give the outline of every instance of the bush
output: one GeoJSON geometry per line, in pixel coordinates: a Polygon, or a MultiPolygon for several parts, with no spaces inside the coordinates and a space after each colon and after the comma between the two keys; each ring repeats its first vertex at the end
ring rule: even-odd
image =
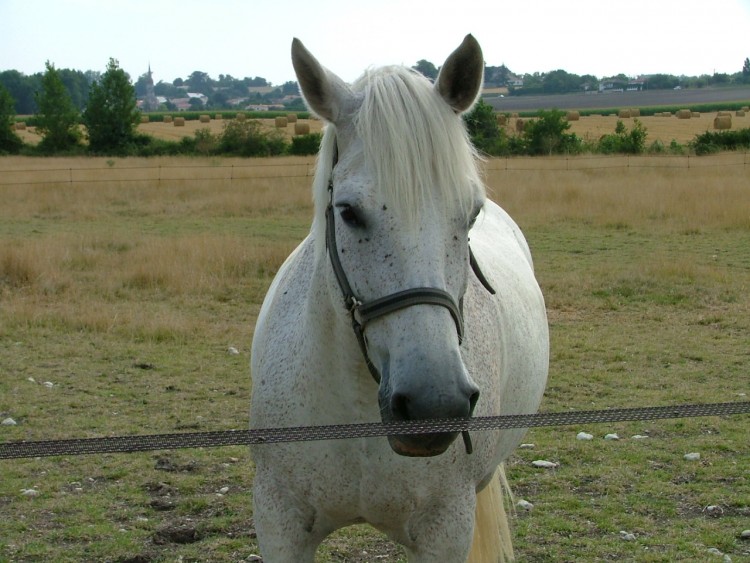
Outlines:
{"type": "Polygon", "coordinates": [[[509,149],[507,136],[504,131],[498,126],[496,114],[492,106],[480,99],[471,111],[464,115],[464,121],[473,144],[480,152],[490,156],[498,156],[508,154],[509,149]]]}
{"type": "Polygon", "coordinates": [[[690,145],[698,155],[702,155],[709,154],[723,150],[727,150],[750,149],[750,128],[744,128],[746,129],[730,130],[713,132],[709,131],[698,135],[691,141],[690,145]]]}
{"type": "Polygon", "coordinates": [[[15,132],[15,116],[14,101],[9,92],[0,84],[0,155],[5,154],[18,154],[23,146],[23,141],[15,132]]]}
{"type": "Polygon", "coordinates": [[[322,133],[310,133],[293,137],[289,151],[290,154],[300,156],[317,154],[322,140],[322,133]]]}
{"type": "Polygon", "coordinates": [[[614,134],[602,136],[597,145],[597,151],[604,154],[615,154],[619,153],[632,154],[639,154],[645,152],[645,144],[647,133],[645,128],[639,120],[635,119],[633,127],[629,132],[622,121],[618,119],[614,134]]]}
{"type": "Polygon", "coordinates": [[[225,123],[223,132],[218,143],[218,150],[223,154],[227,154],[246,157],[255,156],[271,156],[283,154],[287,146],[286,140],[280,132],[274,131],[268,133],[264,131],[260,122],[253,120],[238,120],[234,119],[225,123]]]}
{"type": "Polygon", "coordinates": [[[565,118],[565,112],[558,110],[539,110],[537,119],[530,120],[526,123],[523,133],[528,155],[577,154],[581,152],[581,140],[574,134],[565,132],[571,127],[565,118]]]}

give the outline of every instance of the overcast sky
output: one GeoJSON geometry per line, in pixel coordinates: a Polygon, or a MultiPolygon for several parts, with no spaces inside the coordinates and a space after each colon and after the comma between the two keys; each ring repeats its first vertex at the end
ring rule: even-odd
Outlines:
{"type": "Polygon", "coordinates": [[[655,73],[695,75],[740,72],[744,59],[750,56],[750,0],[508,0],[443,2],[439,0],[179,0],[0,0],[0,71],[14,69],[27,74],[43,71],[47,59],[58,68],[104,71],[110,56],[135,80],[151,66],[156,82],[188,77],[193,71],[207,72],[214,79],[225,73],[237,78],[260,76],[277,85],[295,79],[289,56],[291,39],[298,36],[323,64],[351,83],[367,66],[396,63],[411,66],[423,58],[439,66],[467,33],[473,33],[482,46],[487,65],[506,65],[515,73],[545,72],[561,68],[574,74],[594,74],[600,78],[620,73],[631,76],[655,73]]]}

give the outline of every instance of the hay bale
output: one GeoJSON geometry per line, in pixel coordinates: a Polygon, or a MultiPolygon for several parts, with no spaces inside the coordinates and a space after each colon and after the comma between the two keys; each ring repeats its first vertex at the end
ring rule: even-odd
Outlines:
{"type": "Polygon", "coordinates": [[[735,116],[739,117],[743,117],[745,116],[745,112],[742,110],[737,110],[735,116]]]}
{"type": "Polygon", "coordinates": [[[676,115],[678,119],[689,119],[693,116],[691,110],[687,109],[681,109],[677,111],[676,115]]]}
{"type": "Polygon", "coordinates": [[[630,117],[640,117],[640,109],[638,108],[631,108],[630,111],[630,117]]]}
{"type": "Polygon", "coordinates": [[[630,109],[620,109],[618,113],[618,117],[621,118],[630,118],[631,116],[630,109]]]}
{"type": "Polygon", "coordinates": [[[498,125],[503,126],[507,125],[507,116],[504,114],[497,114],[496,118],[497,120],[498,125]]]}
{"type": "Polygon", "coordinates": [[[568,121],[578,121],[580,118],[580,112],[578,111],[568,111],[566,115],[567,122],[568,121]]]}
{"type": "Polygon", "coordinates": [[[236,114],[235,119],[237,119],[239,121],[243,121],[246,119],[246,115],[244,113],[240,112],[236,114]]]}
{"type": "Polygon", "coordinates": [[[140,123],[149,123],[150,119],[148,115],[141,115],[140,119],[140,123]]]}
{"type": "Polygon", "coordinates": [[[174,118],[170,115],[164,115],[163,118],[163,122],[166,123],[172,123],[173,119],[174,118]]]}
{"type": "Polygon", "coordinates": [[[203,114],[199,116],[199,119],[200,123],[210,123],[211,120],[210,115],[204,114],[203,114]]]}
{"type": "Polygon", "coordinates": [[[692,118],[699,118],[700,116],[700,112],[692,112],[691,115],[692,118]]]}
{"type": "Polygon", "coordinates": [[[515,127],[516,131],[520,133],[524,131],[525,127],[525,122],[522,118],[517,118],[515,123],[515,127]]]}
{"type": "Polygon", "coordinates": [[[725,115],[721,116],[717,116],[714,120],[714,129],[721,130],[731,129],[732,123],[731,115],[725,115]]]}
{"type": "Polygon", "coordinates": [[[275,118],[275,127],[278,128],[286,128],[288,124],[287,118],[282,116],[279,116],[275,118]]]}
{"type": "Polygon", "coordinates": [[[309,123],[303,122],[294,122],[294,135],[306,135],[310,133],[310,127],[309,123]]]}
{"type": "Polygon", "coordinates": [[[16,122],[15,125],[15,130],[26,130],[27,126],[25,122],[16,122]]]}
{"type": "Polygon", "coordinates": [[[217,120],[222,120],[223,118],[222,114],[218,113],[214,115],[214,119],[217,120]]]}
{"type": "Polygon", "coordinates": [[[744,106],[740,109],[743,111],[747,113],[748,112],[750,112],[750,106],[744,106]]]}
{"type": "Polygon", "coordinates": [[[511,114],[511,118],[518,118],[519,116],[520,115],[516,112],[515,112],[511,114]]]}
{"type": "Polygon", "coordinates": [[[727,111],[720,111],[717,113],[717,117],[731,117],[731,112],[727,111]]]}
{"type": "Polygon", "coordinates": [[[181,127],[185,126],[185,118],[183,117],[175,117],[173,121],[173,125],[176,127],[181,127]]]}
{"type": "Polygon", "coordinates": [[[289,124],[294,123],[296,123],[298,118],[297,119],[297,114],[293,113],[289,113],[286,117],[287,121],[289,124]]]}

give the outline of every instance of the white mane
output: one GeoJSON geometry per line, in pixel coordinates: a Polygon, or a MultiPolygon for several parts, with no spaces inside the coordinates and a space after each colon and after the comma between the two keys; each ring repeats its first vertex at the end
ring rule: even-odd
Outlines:
{"type": "MultiPolygon", "coordinates": [[[[368,71],[352,85],[352,91],[362,102],[353,119],[356,132],[363,144],[365,166],[374,174],[376,189],[382,190],[384,200],[397,209],[408,224],[417,224],[421,210],[431,203],[444,212],[459,210],[468,217],[477,198],[484,195],[484,186],[479,176],[477,164],[478,157],[469,139],[463,123],[435,90],[432,84],[420,74],[408,68],[397,66],[388,66],[368,71]]],[[[328,124],[321,145],[314,184],[314,198],[316,206],[316,224],[321,219],[328,201],[327,189],[335,148],[336,127],[328,124]]]]}

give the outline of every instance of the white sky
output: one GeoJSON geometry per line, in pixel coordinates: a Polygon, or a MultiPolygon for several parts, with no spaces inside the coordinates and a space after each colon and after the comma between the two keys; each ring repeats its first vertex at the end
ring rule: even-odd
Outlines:
{"type": "Polygon", "coordinates": [[[168,0],[0,0],[0,71],[14,69],[27,74],[43,71],[47,59],[58,68],[104,71],[110,56],[135,80],[150,64],[156,81],[188,77],[194,70],[205,72],[215,79],[223,73],[237,78],[260,76],[277,85],[295,79],[289,54],[292,37],[299,37],[321,62],[350,83],[368,66],[397,63],[411,66],[423,58],[439,66],[467,33],[473,33],[482,46],[488,66],[507,65],[514,73],[544,72],[561,68],[574,74],[594,74],[600,78],[620,73],[631,75],[658,73],[694,75],[740,71],[745,58],[750,56],[750,0],[508,0],[444,2],[440,0],[168,0]]]}

